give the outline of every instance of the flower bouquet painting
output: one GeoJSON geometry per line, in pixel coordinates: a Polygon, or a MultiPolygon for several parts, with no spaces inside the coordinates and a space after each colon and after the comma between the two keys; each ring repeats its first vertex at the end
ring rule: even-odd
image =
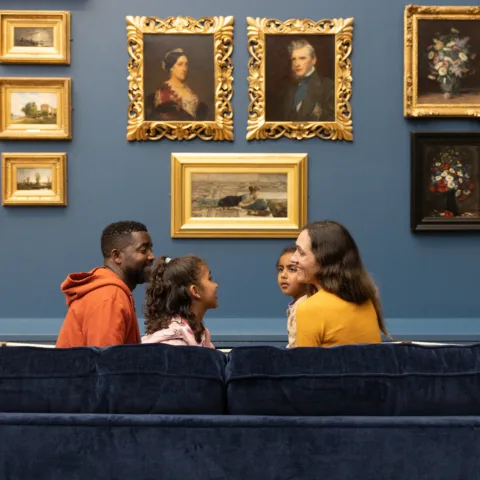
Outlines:
{"type": "Polygon", "coordinates": [[[480,132],[416,132],[411,134],[411,145],[412,149],[411,168],[412,179],[411,188],[411,227],[413,231],[426,230],[480,230],[480,132]]]}
{"type": "Polygon", "coordinates": [[[430,169],[430,184],[428,188],[429,192],[433,193],[437,193],[445,197],[445,209],[440,211],[434,211],[433,214],[448,217],[452,217],[461,215],[457,202],[462,202],[468,199],[476,187],[475,183],[471,180],[471,166],[465,162],[464,155],[456,148],[447,147],[440,149],[434,157],[430,169]]]}
{"type": "Polygon", "coordinates": [[[427,47],[427,55],[429,62],[429,71],[428,78],[437,82],[443,94],[445,99],[449,100],[455,96],[460,94],[460,88],[462,79],[475,73],[475,69],[472,66],[472,62],[476,57],[476,52],[472,51],[469,37],[460,35],[460,31],[455,28],[451,28],[447,34],[436,33],[433,39],[433,43],[427,47]]]}
{"type": "Polygon", "coordinates": [[[462,6],[437,6],[407,5],[405,9],[404,50],[404,116],[421,118],[432,117],[480,117],[480,7],[462,6]]]}

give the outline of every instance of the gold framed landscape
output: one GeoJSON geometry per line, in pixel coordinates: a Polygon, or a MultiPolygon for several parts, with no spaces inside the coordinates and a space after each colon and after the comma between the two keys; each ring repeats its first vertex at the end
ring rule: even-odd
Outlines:
{"type": "Polygon", "coordinates": [[[299,140],[316,137],[327,140],[353,140],[352,113],[350,102],[352,91],[352,69],[350,57],[352,50],[353,18],[320,20],[300,19],[291,19],[284,22],[275,19],[247,17],[248,28],[249,72],[249,96],[247,140],[276,139],[283,136],[299,140]],[[300,87],[302,83],[306,88],[300,87]]]}
{"type": "Polygon", "coordinates": [[[66,162],[66,153],[2,153],[2,205],[7,206],[67,206],[67,185],[66,162]]]}
{"type": "Polygon", "coordinates": [[[0,11],[0,62],[7,63],[52,64],[70,64],[70,12],[66,11],[0,11]]]}
{"type": "Polygon", "coordinates": [[[171,236],[175,238],[183,237],[196,238],[202,237],[217,238],[283,238],[296,237],[307,220],[307,154],[251,154],[171,153],[171,236]]]}
{"type": "Polygon", "coordinates": [[[156,17],[139,17],[127,16],[127,41],[129,57],[128,70],[128,93],[130,101],[128,111],[127,140],[190,140],[194,138],[219,141],[224,140],[233,141],[233,109],[231,103],[233,92],[233,65],[231,56],[233,49],[233,17],[203,17],[198,20],[190,17],[170,17],[163,19],[156,17]]]}
{"type": "Polygon", "coordinates": [[[404,12],[404,117],[480,117],[480,6],[431,6],[407,5],[404,12]]]}
{"type": "Polygon", "coordinates": [[[0,140],[7,139],[38,140],[44,139],[53,140],[62,140],[71,139],[71,80],[67,78],[37,78],[15,77],[7,78],[0,78],[0,140]]]}

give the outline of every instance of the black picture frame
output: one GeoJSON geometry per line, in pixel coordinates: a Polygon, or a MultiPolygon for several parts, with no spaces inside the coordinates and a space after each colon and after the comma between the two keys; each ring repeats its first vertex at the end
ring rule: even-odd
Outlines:
{"type": "Polygon", "coordinates": [[[434,231],[480,231],[480,132],[442,132],[411,132],[411,210],[410,227],[413,232],[434,231]]]}

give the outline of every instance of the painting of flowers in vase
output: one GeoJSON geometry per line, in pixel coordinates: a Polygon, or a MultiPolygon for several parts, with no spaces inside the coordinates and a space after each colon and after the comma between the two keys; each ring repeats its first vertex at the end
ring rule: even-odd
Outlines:
{"type": "Polygon", "coordinates": [[[413,230],[475,230],[480,229],[480,134],[475,132],[436,132],[420,133],[412,133],[412,214],[411,218],[413,230]]]}
{"type": "Polygon", "coordinates": [[[480,105],[480,22],[473,20],[452,21],[448,20],[418,21],[418,104],[480,105]]]}

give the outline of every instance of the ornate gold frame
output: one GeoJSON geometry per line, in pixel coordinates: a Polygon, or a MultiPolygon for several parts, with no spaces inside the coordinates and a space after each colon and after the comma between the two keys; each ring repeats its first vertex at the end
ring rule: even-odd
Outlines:
{"type": "Polygon", "coordinates": [[[67,206],[67,194],[66,157],[66,153],[2,153],[2,205],[9,206],[67,206]],[[26,193],[31,191],[21,191],[17,189],[17,169],[20,168],[52,168],[52,189],[41,195],[34,193],[30,194],[26,193]]]}
{"type": "Polygon", "coordinates": [[[171,236],[175,238],[197,238],[201,237],[218,238],[283,238],[296,237],[307,220],[307,172],[308,154],[250,154],[172,153],[171,158],[171,236]],[[191,183],[192,173],[253,173],[251,172],[270,173],[286,173],[288,177],[288,218],[263,218],[259,217],[239,218],[192,217],[192,190],[191,183]]]}
{"type": "Polygon", "coordinates": [[[51,140],[62,140],[71,139],[71,80],[68,78],[51,78],[43,77],[39,78],[19,77],[4,77],[0,79],[0,140],[9,139],[36,140],[44,139],[51,140]],[[57,124],[34,125],[30,124],[13,124],[10,117],[11,109],[11,93],[20,93],[23,92],[32,92],[57,93],[57,124]]]}
{"type": "Polygon", "coordinates": [[[404,13],[404,117],[437,117],[441,116],[448,117],[473,117],[480,116],[480,105],[470,104],[418,104],[418,21],[423,20],[480,20],[480,6],[430,6],[406,5],[404,13]]]}
{"type": "Polygon", "coordinates": [[[231,103],[233,92],[233,65],[231,57],[233,49],[233,17],[203,17],[197,20],[190,17],[170,17],[163,19],[156,17],[138,17],[126,16],[129,60],[128,67],[129,96],[127,140],[158,140],[164,138],[172,140],[189,140],[197,137],[203,140],[226,140],[233,141],[233,109],[231,103]],[[145,33],[152,34],[205,34],[214,36],[215,82],[215,121],[146,121],[144,117],[144,107],[143,68],[144,64],[143,37],[145,33]]]}
{"type": "Polygon", "coordinates": [[[70,64],[70,12],[66,11],[0,11],[0,62],[6,63],[65,64],[70,64]],[[14,31],[15,27],[52,27],[54,31],[54,47],[15,47],[14,42],[14,31]]]}
{"type": "Polygon", "coordinates": [[[284,136],[298,140],[316,137],[327,140],[353,140],[351,104],[349,102],[352,92],[352,69],[350,57],[352,50],[353,18],[314,21],[309,19],[291,19],[284,22],[275,19],[247,17],[248,29],[248,47],[251,57],[249,61],[249,96],[251,101],[248,110],[248,118],[247,140],[264,139],[276,139],[284,136]],[[335,122],[266,122],[265,70],[265,35],[284,35],[286,34],[319,35],[335,35],[335,63],[336,118],[335,122]]]}

